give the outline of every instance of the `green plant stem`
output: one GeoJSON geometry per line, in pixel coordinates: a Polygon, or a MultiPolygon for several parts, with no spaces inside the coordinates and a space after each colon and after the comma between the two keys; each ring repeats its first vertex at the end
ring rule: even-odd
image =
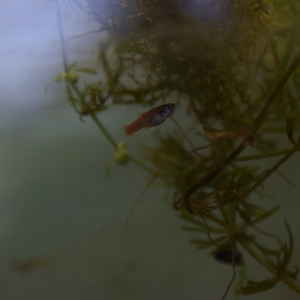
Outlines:
{"type": "Polygon", "coordinates": [[[189,199],[192,194],[197,190],[203,186],[214,178],[219,175],[219,173],[231,163],[246,147],[250,142],[251,142],[249,138],[247,138],[222,162],[215,168],[209,173],[202,178],[202,179],[192,186],[186,190],[186,191],[181,197],[179,201],[179,207],[182,205],[188,208],[189,207],[188,202],[189,199]]]}
{"type": "MultiPolygon", "coordinates": [[[[274,156],[278,156],[286,154],[292,151],[293,151],[294,147],[290,147],[290,148],[279,149],[279,150],[267,152],[265,153],[256,154],[252,155],[243,156],[236,158],[236,161],[244,161],[262,159],[269,158],[274,156]]],[[[300,151],[300,148],[298,148],[297,151],[300,151]]]]}
{"type": "MultiPolygon", "coordinates": [[[[118,145],[107,130],[106,129],[99,119],[97,117],[96,113],[90,113],[90,116],[97,126],[101,131],[110,143],[115,149],[116,150],[118,150],[118,145]]],[[[156,172],[147,166],[139,160],[132,156],[133,155],[128,154],[128,158],[135,164],[152,174],[156,174],[156,172]]],[[[85,102],[84,96],[82,95],[76,85],[72,85],[72,87],[76,93],[80,100],[81,104],[84,104],[85,102]]]]}
{"type": "Polygon", "coordinates": [[[142,162],[134,157],[132,155],[128,154],[129,159],[135,164],[137,165],[143,169],[154,175],[157,175],[157,172],[156,172],[142,162]]]}
{"type": "MultiPolygon", "coordinates": [[[[109,133],[97,117],[95,113],[93,112],[89,114],[91,115],[90,116],[97,126],[101,131],[107,139],[115,149],[116,150],[118,150],[118,146],[117,144],[109,133]]],[[[83,95],[82,95],[80,91],[75,84],[72,84],[72,87],[76,93],[79,98],[82,105],[85,104],[85,100],[83,95]]]]}
{"type": "Polygon", "coordinates": [[[273,103],[276,99],[279,93],[286,83],[290,77],[292,73],[293,73],[300,63],[300,53],[298,53],[293,60],[290,65],[276,83],[273,89],[267,97],[265,101],[264,105],[261,111],[256,119],[254,123],[253,129],[253,133],[256,133],[264,122],[267,117],[268,117],[270,109],[273,103]]]}
{"type": "Polygon", "coordinates": [[[270,176],[273,172],[277,169],[286,161],[297,151],[299,150],[300,146],[298,145],[289,150],[291,151],[287,153],[286,154],[286,155],[279,160],[275,165],[264,173],[262,177],[260,177],[250,189],[249,189],[244,197],[245,198],[250,194],[270,176]]]}
{"type": "Polygon", "coordinates": [[[66,53],[64,40],[63,35],[64,37],[63,31],[61,15],[60,7],[58,1],[59,0],[56,0],[55,3],[56,7],[56,11],[58,23],[59,35],[60,39],[60,43],[62,51],[62,57],[64,69],[65,72],[67,72],[68,66],[67,58],[66,53]]]}
{"type": "MultiPolygon", "coordinates": [[[[269,270],[273,275],[278,276],[278,270],[273,266],[265,259],[254,250],[251,246],[248,240],[242,235],[242,236],[238,238],[238,240],[240,244],[247,252],[249,254],[259,263],[269,270]]],[[[299,286],[289,277],[283,274],[282,274],[280,278],[281,282],[282,281],[299,294],[300,294],[300,286],[299,286]]]]}
{"type": "MultiPolygon", "coordinates": [[[[253,124],[252,131],[254,137],[268,116],[270,109],[277,97],[279,93],[286,83],[294,71],[300,63],[300,53],[298,53],[293,60],[290,65],[280,78],[275,85],[273,89],[267,97],[263,106],[259,114],[253,124]]],[[[192,194],[204,185],[214,178],[235,159],[236,159],[241,152],[251,143],[252,139],[251,137],[245,139],[229,156],[214,169],[209,173],[192,186],[187,189],[182,195],[178,201],[179,205],[183,205],[189,208],[188,201],[192,194]]]]}
{"type": "MultiPolygon", "coordinates": [[[[73,89],[79,98],[80,103],[82,106],[86,104],[85,98],[83,94],[82,96],[82,94],[78,88],[76,84],[70,84],[73,89]]],[[[78,110],[77,111],[78,113],[78,110]]]]}
{"type": "Polygon", "coordinates": [[[115,149],[116,150],[118,149],[118,145],[117,144],[109,133],[97,117],[95,113],[90,113],[90,115],[92,119],[107,139],[115,149]]]}

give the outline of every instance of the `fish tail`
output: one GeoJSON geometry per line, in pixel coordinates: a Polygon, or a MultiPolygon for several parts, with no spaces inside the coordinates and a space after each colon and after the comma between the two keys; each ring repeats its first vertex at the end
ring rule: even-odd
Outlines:
{"type": "Polygon", "coordinates": [[[138,130],[136,127],[132,126],[132,124],[128,124],[130,125],[125,126],[125,130],[128,135],[132,135],[134,133],[138,130]]]}
{"type": "Polygon", "coordinates": [[[125,128],[125,132],[129,135],[133,134],[135,132],[132,131],[132,127],[129,125],[127,125],[123,128],[125,128]]]}
{"type": "Polygon", "coordinates": [[[131,135],[143,128],[146,127],[147,127],[147,123],[145,123],[145,121],[141,118],[139,118],[139,119],[130,124],[126,126],[125,125],[125,130],[128,135],[131,135]]]}

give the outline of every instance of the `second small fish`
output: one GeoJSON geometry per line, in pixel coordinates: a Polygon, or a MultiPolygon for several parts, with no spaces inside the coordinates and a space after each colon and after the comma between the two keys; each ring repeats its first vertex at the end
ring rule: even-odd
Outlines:
{"type": "Polygon", "coordinates": [[[142,116],[132,123],[126,126],[125,127],[126,132],[129,136],[136,132],[143,128],[156,126],[161,124],[162,123],[172,114],[175,109],[175,104],[171,103],[167,104],[164,104],[154,108],[142,114],[142,116]]]}

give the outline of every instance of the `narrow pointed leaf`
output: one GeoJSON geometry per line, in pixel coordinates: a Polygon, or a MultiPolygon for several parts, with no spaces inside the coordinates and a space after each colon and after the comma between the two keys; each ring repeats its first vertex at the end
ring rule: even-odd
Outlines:
{"type": "Polygon", "coordinates": [[[278,205],[276,206],[272,209],[266,212],[266,213],[259,217],[255,219],[251,222],[251,225],[255,225],[261,222],[270,217],[278,211],[281,205],[278,205]]]}
{"type": "Polygon", "coordinates": [[[278,282],[278,278],[274,277],[261,281],[247,281],[246,285],[242,288],[240,289],[239,293],[241,293],[245,295],[249,295],[262,292],[269,290],[275,286],[278,282]]]}
{"type": "Polygon", "coordinates": [[[73,70],[75,71],[85,73],[93,74],[97,74],[97,71],[93,69],[89,68],[77,68],[73,70]]]}

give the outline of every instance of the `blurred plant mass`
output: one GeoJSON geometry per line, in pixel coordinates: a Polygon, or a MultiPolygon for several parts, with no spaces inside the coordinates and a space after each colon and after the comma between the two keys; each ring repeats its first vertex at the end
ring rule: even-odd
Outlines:
{"type": "Polygon", "coordinates": [[[279,282],[283,282],[300,294],[300,288],[295,281],[298,269],[290,269],[289,263],[293,252],[293,237],[291,227],[285,222],[287,241],[282,241],[272,232],[265,232],[257,226],[280,210],[280,206],[265,207],[266,203],[261,201],[267,193],[264,189],[264,184],[271,174],[278,171],[284,162],[299,151],[300,49],[300,6],[297,0],[213,0],[209,1],[191,0],[72,0],[83,11],[94,17],[100,25],[100,31],[106,32],[106,38],[101,43],[97,70],[65,64],[65,71],[56,77],[57,81],[64,80],[69,101],[82,118],[89,115],[116,150],[117,163],[124,165],[128,162],[132,162],[149,172],[154,179],[162,182],[170,192],[177,215],[189,224],[183,228],[198,235],[191,242],[201,248],[211,247],[216,258],[232,265],[235,277],[235,267],[242,264],[241,253],[246,252],[271,273],[270,277],[260,282],[252,281],[240,283],[236,291],[245,295],[265,291],[272,288],[279,282]],[[121,147],[101,121],[101,112],[115,105],[140,105],[150,107],[171,102],[175,103],[188,122],[179,123],[174,120],[174,130],[160,135],[155,146],[143,146],[143,156],[138,158],[127,152],[125,143],[121,147]],[[261,242],[260,236],[276,243],[271,250],[261,242]],[[83,71],[97,80],[87,82],[80,77],[83,71]],[[271,164],[263,170],[260,161],[271,157],[271,164]],[[98,81],[96,71],[106,79],[98,81]]]}

